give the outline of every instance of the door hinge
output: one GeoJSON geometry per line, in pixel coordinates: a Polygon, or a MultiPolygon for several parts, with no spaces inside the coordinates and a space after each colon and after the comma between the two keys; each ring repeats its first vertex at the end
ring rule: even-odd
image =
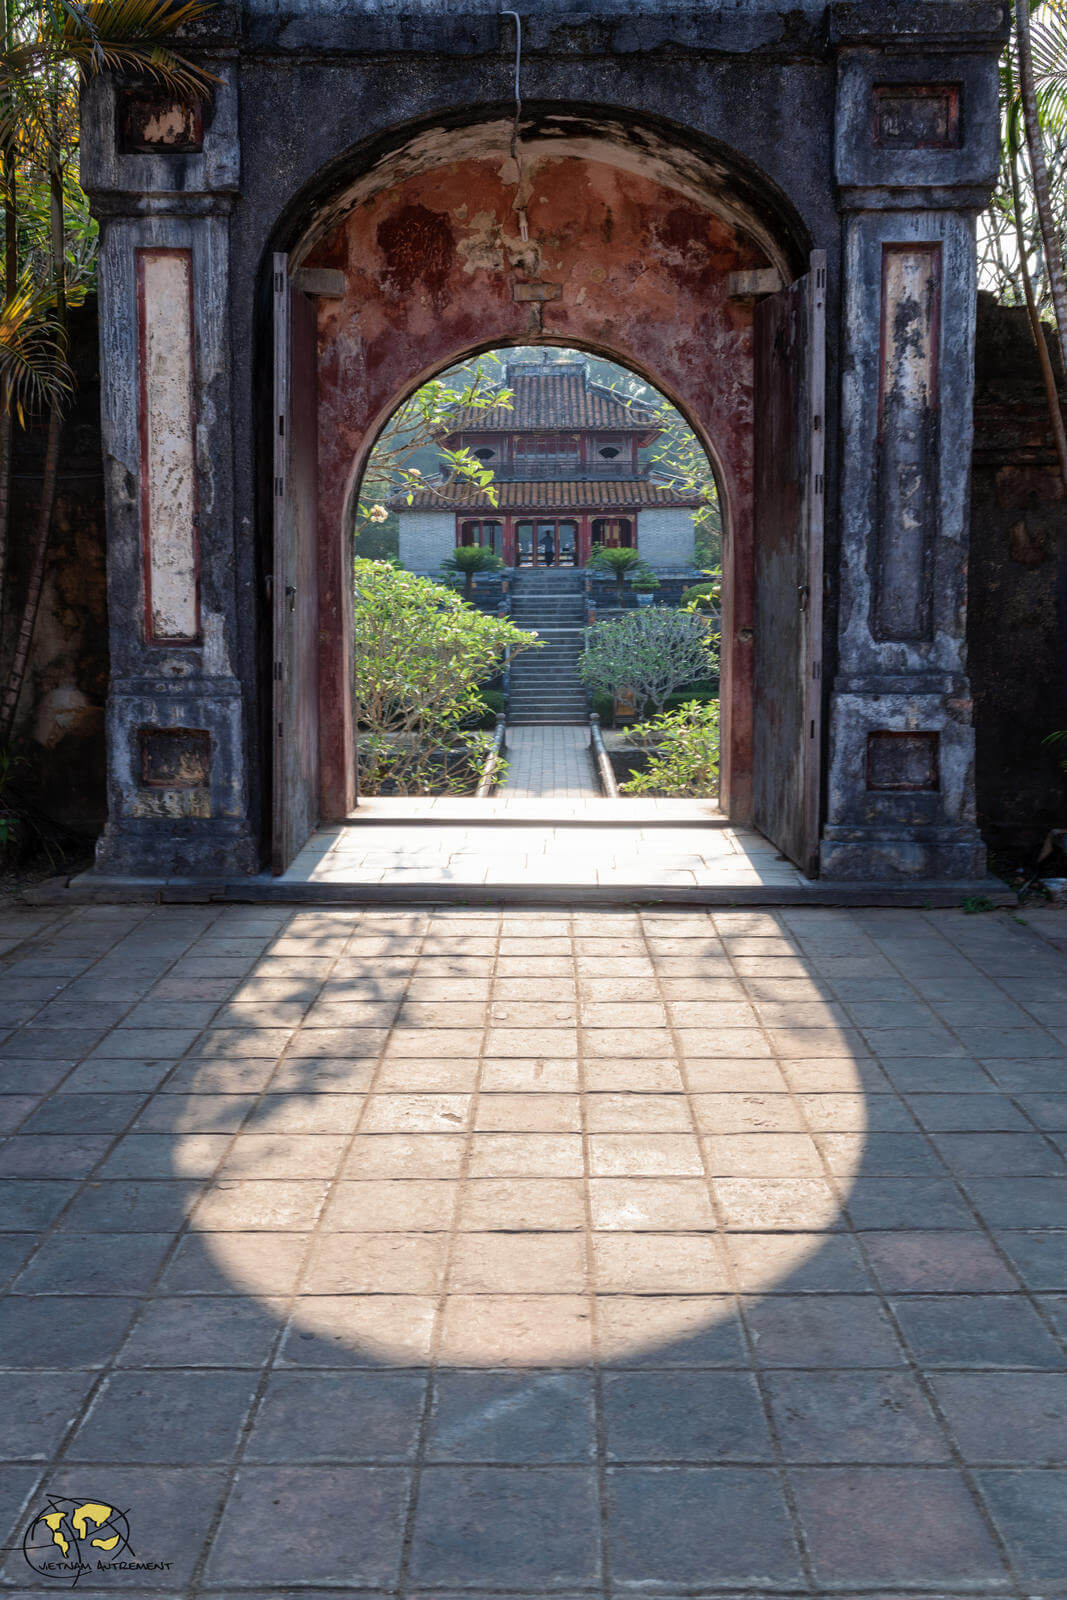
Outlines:
{"type": "Polygon", "coordinates": [[[814,492],[818,497],[824,494],[824,475],[820,473],[814,475],[814,492]]]}
{"type": "Polygon", "coordinates": [[[281,721],[278,721],[276,727],[276,736],[280,741],[283,737],[283,725],[281,721]]]}
{"type": "Polygon", "coordinates": [[[285,491],[285,481],[283,476],[276,476],[274,479],[274,493],[276,498],[283,498],[285,491]]]}
{"type": "Polygon", "coordinates": [[[274,662],[274,677],[275,681],[281,681],[283,677],[283,665],[280,659],[274,662]]]}

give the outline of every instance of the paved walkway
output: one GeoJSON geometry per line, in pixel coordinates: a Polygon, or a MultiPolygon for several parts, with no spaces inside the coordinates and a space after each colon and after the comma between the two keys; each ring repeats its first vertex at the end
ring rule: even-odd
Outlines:
{"type": "Polygon", "coordinates": [[[485,821],[478,821],[471,801],[453,812],[443,807],[428,812],[420,802],[364,802],[350,823],[320,828],[313,834],[282,878],[283,883],[332,883],[498,885],[624,886],[701,888],[802,887],[809,881],[755,830],[729,827],[711,802],[699,802],[701,811],[680,809],[669,827],[647,803],[593,799],[561,799],[551,803],[511,791],[510,784],[502,799],[484,802],[485,821]]]}
{"type": "MultiPolygon", "coordinates": [[[[59,1549],[37,1514],[87,1502],[125,1512],[134,1556],[155,1571],[99,1573],[87,1523],[80,1594],[436,1596],[868,1596],[1067,1596],[1067,960],[1008,914],[798,911],[660,916],[416,913],[189,907],[5,915],[0,926],[0,1105],[5,1124],[0,1347],[0,1512],[10,1547],[0,1574],[15,1595],[56,1591],[23,1558],[24,1534],[38,1568],[59,1549]]],[[[105,1513],[104,1552],[119,1559],[124,1527],[105,1513]]]]}
{"type": "Polygon", "coordinates": [[[507,798],[579,800],[597,798],[600,793],[590,753],[590,734],[587,726],[555,725],[526,725],[507,728],[507,757],[509,765],[504,792],[507,798]]]}

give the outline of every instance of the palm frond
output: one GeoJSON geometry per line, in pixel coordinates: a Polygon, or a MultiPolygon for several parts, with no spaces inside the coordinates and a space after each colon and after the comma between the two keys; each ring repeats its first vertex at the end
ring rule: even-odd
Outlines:
{"type": "Polygon", "coordinates": [[[49,291],[24,282],[13,298],[0,303],[0,381],[8,405],[23,424],[27,410],[60,401],[73,391],[74,379],[66,358],[65,342],[52,314],[49,291]]]}

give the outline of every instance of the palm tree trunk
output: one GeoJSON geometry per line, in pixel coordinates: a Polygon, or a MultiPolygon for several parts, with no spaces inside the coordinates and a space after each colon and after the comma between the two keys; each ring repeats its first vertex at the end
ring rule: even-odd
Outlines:
{"type": "MultiPolygon", "coordinates": [[[[10,407],[11,398],[5,381],[0,387],[0,634],[3,630],[11,486],[13,420],[10,407]]],[[[14,147],[8,143],[3,154],[5,268],[4,277],[4,295],[8,304],[14,299],[18,284],[17,216],[16,205],[16,161],[14,147]]],[[[0,26],[6,48],[9,32],[9,0],[0,0],[0,26]]]]}
{"type": "Polygon", "coordinates": [[[1067,373],[1067,279],[1065,275],[1063,255],[1053,216],[1042,132],[1038,111],[1031,41],[1029,0],[1015,0],[1015,12],[1020,94],[1031,175],[1056,323],[1063,369],[1067,373]]]}
{"type": "Polygon", "coordinates": [[[1030,326],[1036,349],[1049,412],[1052,432],[1065,491],[1067,494],[1067,438],[1056,378],[1035,299],[1028,263],[1022,220],[1022,197],[1018,166],[1018,154],[1016,139],[1009,134],[1013,214],[1018,244],[1020,272],[1030,326]]]}
{"type": "MultiPolygon", "coordinates": [[[[20,696],[25,681],[43,588],[57,488],[58,461],[62,430],[62,408],[57,398],[51,405],[40,501],[34,539],[33,554],[12,661],[0,704],[0,746],[10,741],[20,696]]],[[[65,232],[63,202],[63,183],[57,135],[49,165],[51,242],[56,298],[56,318],[60,333],[60,347],[65,348],[68,329],[65,275],[65,232]]]]}

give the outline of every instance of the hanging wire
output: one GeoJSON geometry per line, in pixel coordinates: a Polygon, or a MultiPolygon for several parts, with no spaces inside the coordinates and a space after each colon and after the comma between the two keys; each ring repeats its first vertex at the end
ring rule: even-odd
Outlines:
{"type": "MultiPolygon", "coordinates": [[[[516,165],[517,173],[517,198],[522,201],[522,163],[519,151],[519,128],[522,109],[521,85],[522,30],[520,14],[512,10],[504,10],[499,14],[514,18],[516,35],[514,79],[514,94],[515,106],[510,148],[510,154],[516,165]]],[[[524,203],[517,207],[521,239],[525,242],[529,236],[527,216],[524,203]]]]}

